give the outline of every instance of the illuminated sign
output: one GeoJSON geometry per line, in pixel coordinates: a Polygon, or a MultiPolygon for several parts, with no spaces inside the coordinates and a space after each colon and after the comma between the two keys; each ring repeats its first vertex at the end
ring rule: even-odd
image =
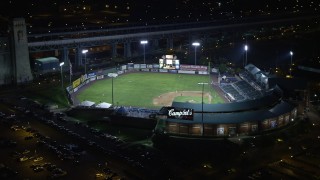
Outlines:
{"type": "Polygon", "coordinates": [[[180,68],[180,60],[176,59],[177,57],[173,55],[165,55],[164,57],[163,55],[161,59],[159,59],[159,68],[162,69],[172,69],[176,70],[180,68]]]}
{"type": "Polygon", "coordinates": [[[167,114],[168,118],[178,119],[187,120],[193,120],[193,109],[187,108],[179,108],[171,107],[167,107],[167,114]]]}

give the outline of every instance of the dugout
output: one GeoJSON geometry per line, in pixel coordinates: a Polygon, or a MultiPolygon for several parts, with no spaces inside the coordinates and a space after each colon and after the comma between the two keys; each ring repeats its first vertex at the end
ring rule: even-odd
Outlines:
{"type": "Polygon", "coordinates": [[[45,58],[40,58],[35,60],[35,72],[40,73],[38,74],[43,74],[51,72],[54,72],[60,70],[59,61],[59,59],[55,57],[47,57],[45,58]]]}

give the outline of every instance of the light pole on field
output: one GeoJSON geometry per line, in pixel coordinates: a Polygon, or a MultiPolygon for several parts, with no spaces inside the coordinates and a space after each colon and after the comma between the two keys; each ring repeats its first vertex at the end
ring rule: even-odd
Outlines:
{"type": "Polygon", "coordinates": [[[86,60],[86,54],[88,51],[89,50],[86,49],[82,50],[82,54],[84,54],[85,56],[85,75],[87,72],[86,73],[87,69],[86,64],[87,64],[86,60]]]}
{"type": "Polygon", "coordinates": [[[114,89],[113,85],[114,85],[113,81],[114,77],[110,77],[112,78],[112,104],[114,107],[114,89]]]}
{"type": "Polygon", "coordinates": [[[199,83],[198,84],[198,85],[202,85],[202,110],[201,114],[202,114],[201,118],[202,124],[201,133],[202,137],[204,133],[204,129],[203,116],[203,108],[204,102],[203,98],[204,94],[204,85],[208,85],[208,83],[201,82],[199,83]]]}
{"type": "Polygon", "coordinates": [[[144,45],[143,46],[144,60],[144,65],[146,63],[145,60],[145,45],[149,42],[146,40],[142,40],[141,39],[140,44],[144,45]]]}
{"type": "Polygon", "coordinates": [[[62,62],[60,63],[61,75],[61,84],[63,90],[63,73],[62,69],[64,64],[64,62],[62,62]]]}
{"type": "Polygon", "coordinates": [[[192,44],[195,48],[195,65],[197,65],[197,61],[196,52],[196,48],[201,45],[200,44],[199,42],[193,42],[192,44]]]}

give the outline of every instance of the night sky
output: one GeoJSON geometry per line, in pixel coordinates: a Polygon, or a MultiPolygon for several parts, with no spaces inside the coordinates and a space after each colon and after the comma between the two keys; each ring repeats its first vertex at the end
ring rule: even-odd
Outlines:
{"type": "Polygon", "coordinates": [[[145,25],[155,24],[202,21],[213,20],[229,20],[249,17],[282,15],[313,14],[319,14],[320,6],[320,2],[312,0],[306,0],[302,1],[294,0],[225,0],[199,0],[195,1],[189,0],[174,1],[166,0],[151,0],[145,1],[123,0],[125,1],[110,0],[106,1],[72,0],[67,1],[63,0],[5,0],[0,7],[0,21],[6,21],[13,17],[22,17],[26,18],[27,23],[35,27],[45,27],[54,28],[65,27],[67,22],[69,26],[99,26],[102,24],[112,25],[127,24],[147,24],[145,25]]]}

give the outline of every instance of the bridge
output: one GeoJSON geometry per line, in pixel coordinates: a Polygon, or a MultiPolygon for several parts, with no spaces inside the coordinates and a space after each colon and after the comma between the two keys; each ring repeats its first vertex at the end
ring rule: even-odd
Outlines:
{"type": "Polygon", "coordinates": [[[63,57],[63,61],[68,60],[68,49],[76,49],[76,65],[83,65],[82,58],[82,50],[90,47],[110,45],[112,46],[112,57],[116,56],[117,52],[117,44],[123,44],[125,57],[131,57],[131,52],[132,44],[137,44],[143,39],[147,39],[148,41],[152,41],[154,46],[158,45],[160,39],[167,39],[167,49],[173,49],[173,40],[176,38],[182,38],[190,41],[204,39],[207,37],[213,36],[216,32],[223,31],[235,31],[247,30],[251,28],[280,24],[281,25],[300,22],[317,18],[319,16],[305,16],[303,17],[297,17],[274,19],[270,18],[248,19],[240,21],[214,21],[190,23],[173,24],[146,26],[109,28],[94,30],[61,32],[53,32],[33,34],[28,34],[28,45],[30,53],[42,51],[62,50],[63,57]]]}

